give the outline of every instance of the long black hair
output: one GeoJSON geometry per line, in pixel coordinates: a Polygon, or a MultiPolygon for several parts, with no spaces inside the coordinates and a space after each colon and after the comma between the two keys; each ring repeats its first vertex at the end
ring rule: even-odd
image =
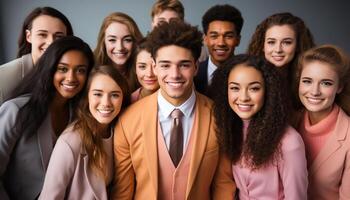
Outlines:
{"type": "MultiPolygon", "coordinates": [[[[89,45],[79,38],[74,36],[67,36],[53,42],[46,50],[42,57],[38,61],[36,66],[21,82],[12,95],[12,98],[28,93],[32,93],[28,102],[19,110],[14,127],[14,131],[18,134],[27,134],[32,135],[37,131],[48,112],[49,106],[55,96],[56,90],[53,83],[53,78],[60,60],[64,53],[71,50],[76,50],[83,53],[86,57],[88,61],[87,77],[94,65],[94,57],[89,45]]],[[[69,100],[73,103],[73,107],[76,104],[82,93],[84,88],[76,96],[69,100]]]]}

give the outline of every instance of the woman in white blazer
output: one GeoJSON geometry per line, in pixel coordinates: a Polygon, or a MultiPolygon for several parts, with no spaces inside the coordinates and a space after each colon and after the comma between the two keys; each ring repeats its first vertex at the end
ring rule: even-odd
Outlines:
{"type": "Polygon", "coordinates": [[[89,199],[108,200],[108,186],[111,182],[113,177],[113,127],[120,111],[125,108],[129,101],[129,97],[128,84],[125,78],[119,73],[117,69],[111,66],[102,65],[94,68],[91,73],[89,78],[84,96],[80,102],[77,111],[77,120],[70,125],[58,139],[53,151],[45,178],[44,185],[39,199],[47,200],[60,199],[68,199],[72,200],[89,199]]]}

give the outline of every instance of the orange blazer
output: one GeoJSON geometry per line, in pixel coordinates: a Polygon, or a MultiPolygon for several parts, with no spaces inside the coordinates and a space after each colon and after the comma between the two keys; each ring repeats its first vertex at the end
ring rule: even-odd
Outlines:
{"type": "MultiPolygon", "coordinates": [[[[114,142],[115,168],[115,184],[112,193],[112,199],[124,200],[125,199],[148,199],[153,200],[157,199],[158,189],[158,166],[157,143],[157,96],[157,92],[138,101],[129,107],[121,116],[115,129],[114,142]]],[[[215,127],[212,104],[212,101],[203,95],[196,92],[195,114],[198,121],[198,127],[193,127],[193,129],[198,131],[194,143],[190,164],[186,195],[186,200],[233,199],[236,187],[234,183],[231,167],[231,162],[225,157],[220,155],[215,131],[215,127]]]]}
{"type": "Polygon", "coordinates": [[[309,200],[329,199],[350,200],[350,117],[340,108],[336,124],[334,129],[334,133],[330,135],[324,146],[316,157],[309,169],[309,200]]]}

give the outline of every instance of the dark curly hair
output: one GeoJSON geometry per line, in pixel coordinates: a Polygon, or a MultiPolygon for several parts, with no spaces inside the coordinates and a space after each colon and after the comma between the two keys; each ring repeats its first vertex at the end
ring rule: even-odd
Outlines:
{"type": "Polygon", "coordinates": [[[214,114],[217,126],[217,136],[221,148],[232,160],[234,164],[243,157],[250,168],[255,169],[262,167],[276,160],[280,155],[280,142],[284,134],[287,123],[287,114],[283,100],[282,93],[280,87],[280,79],[274,66],[261,57],[251,55],[242,54],[230,57],[223,65],[215,71],[209,91],[214,101],[214,114]],[[243,142],[243,121],[231,108],[228,101],[228,77],[233,68],[242,64],[248,67],[252,67],[261,73],[265,84],[264,105],[253,117],[250,121],[247,133],[247,138],[243,142]]]}
{"type": "Polygon", "coordinates": [[[202,34],[197,27],[191,26],[190,24],[177,20],[170,20],[170,23],[163,23],[153,29],[153,30],[148,36],[147,40],[151,46],[151,54],[154,59],[156,59],[157,51],[161,48],[165,46],[175,45],[190,50],[195,61],[197,61],[201,53],[202,41],[202,34]]]}
{"type": "Polygon", "coordinates": [[[243,26],[244,21],[242,17],[241,12],[236,8],[230,5],[226,4],[224,5],[216,5],[207,10],[205,14],[203,15],[202,20],[202,26],[204,34],[207,34],[208,28],[210,23],[217,20],[222,21],[227,21],[232,22],[235,26],[237,36],[240,36],[241,30],[243,26]]]}

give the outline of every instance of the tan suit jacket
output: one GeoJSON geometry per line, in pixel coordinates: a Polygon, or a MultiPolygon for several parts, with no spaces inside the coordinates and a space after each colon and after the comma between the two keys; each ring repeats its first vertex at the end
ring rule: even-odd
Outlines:
{"type": "MultiPolygon", "coordinates": [[[[112,194],[112,199],[116,199],[120,200],[127,199],[148,199],[153,200],[157,199],[158,189],[158,166],[157,143],[157,92],[152,95],[144,98],[131,105],[120,118],[115,130],[114,147],[115,161],[116,167],[115,174],[115,185],[112,194]]],[[[196,92],[195,114],[198,121],[198,127],[192,127],[198,131],[193,145],[193,152],[190,163],[188,180],[186,192],[186,199],[190,200],[223,199],[233,199],[236,188],[233,179],[230,161],[225,157],[220,157],[218,145],[215,130],[215,126],[213,114],[212,103],[208,98],[196,92]]]]}
{"type": "Polygon", "coordinates": [[[350,117],[346,115],[344,111],[340,109],[333,135],[330,135],[327,141],[313,162],[309,170],[309,199],[313,200],[334,199],[346,200],[350,199],[350,117]]]}
{"type": "Polygon", "coordinates": [[[31,54],[26,54],[21,57],[10,62],[4,64],[0,66],[0,105],[10,96],[13,91],[19,84],[25,75],[26,75],[32,70],[34,65],[33,62],[31,54]]]}

